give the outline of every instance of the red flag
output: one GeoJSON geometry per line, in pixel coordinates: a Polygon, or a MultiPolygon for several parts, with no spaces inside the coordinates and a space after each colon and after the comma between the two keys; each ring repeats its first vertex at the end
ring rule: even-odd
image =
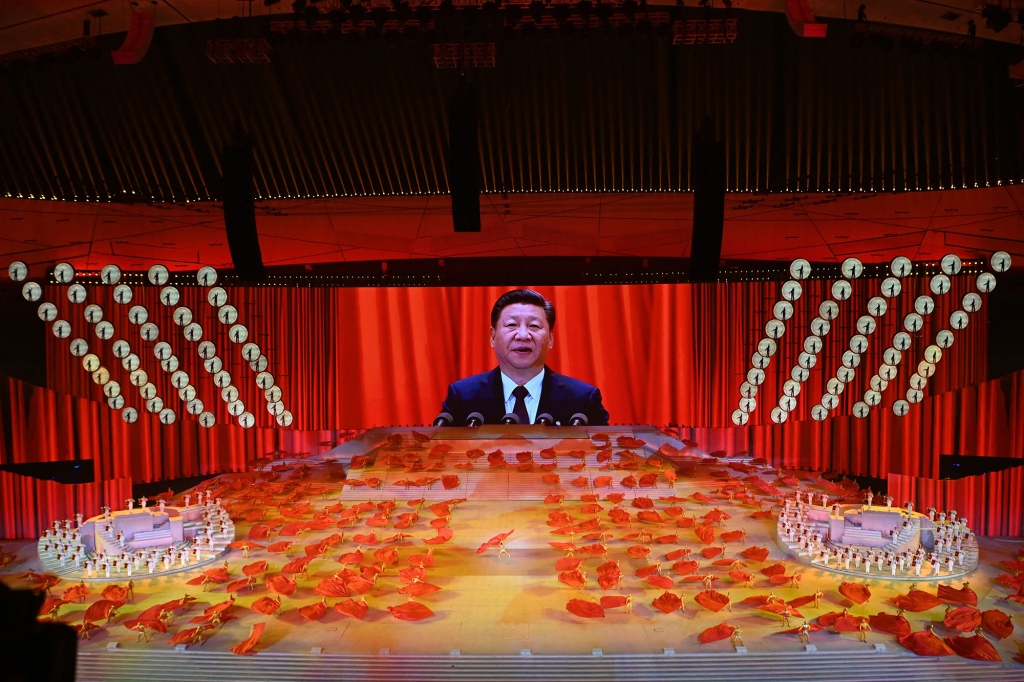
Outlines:
{"type": "Polygon", "coordinates": [[[112,617],[115,610],[123,606],[123,602],[101,599],[88,607],[83,616],[83,622],[93,622],[112,617]]]}
{"type": "Polygon", "coordinates": [[[281,602],[266,596],[260,598],[251,605],[252,610],[268,615],[272,615],[281,607],[281,602]]]}
{"type": "Polygon", "coordinates": [[[577,616],[585,618],[605,618],[605,611],[601,604],[580,599],[572,599],[566,605],[566,610],[577,616]]]}
{"type": "Polygon", "coordinates": [[[368,606],[365,601],[355,601],[351,599],[347,599],[336,603],[333,608],[340,614],[351,616],[359,619],[363,619],[368,611],[368,606]]]}
{"type": "Polygon", "coordinates": [[[750,560],[762,562],[769,556],[769,550],[763,547],[753,546],[741,552],[741,556],[750,560]]]}
{"type": "Polygon", "coordinates": [[[851,601],[856,604],[861,604],[871,598],[871,592],[866,586],[859,583],[843,583],[839,588],[839,593],[851,601]]]}
{"type": "Polygon", "coordinates": [[[955,654],[954,650],[929,630],[925,630],[897,637],[897,641],[903,646],[914,653],[920,656],[947,656],[955,654]]]}
{"type": "Polygon", "coordinates": [[[715,541],[716,534],[714,528],[705,526],[695,528],[694,532],[703,543],[710,545],[715,541]]]}
{"type": "Polygon", "coordinates": [[[729,604],[730,598],[714,590],[707,590],[698,594],[693,598],[697,603],[714,612],[719,612],[729,604]]]}
{"type": "Polygon", "coordinates": [[[977,606],[978,602],[978,596],[970,587],[965,584],[962,588],[958,590],[946,585],[940,584],[937,589],[937,597],[945,601],[973,606],[977,606]]]}
{"type": "Polygon", "coordinates": [[[1014,624],[1008,615],[997,609],[985,610],[982,615],[982,626],[986,631],[1000,639],[1004,639],[1013,633],[1014,628],[1014,624]]]}
{"type": "Polygon", "coordinates": [[[626,605],[628,602],[628,597],[617,595],[608,595],[600,597],[600,603],[603,609],[617,608],[626,605]]]}
{"type": "Polygon", "coordinates": [[[312,621],[318,621],[326,612],[327,608],[325,600],[313,604],[302,607],[299,610],[300,615],[312,621]]]}
{"type": "Polygon", "coordinates": [[[945,642],[955,653],[965,658],[982,661],[995,662],[1001,662],[1001,657],[993,645],[983,635],[946,637],[945,642]]]}
{"type": "Polygon", "coordinates": [[[283,596],[291,596],[295,591],[297,587],[296,581],[289,576],[285,575],[274,575],[266,581],[266,586],[270,591],[283,596]]]}
{"type": "Polygon", "coordinates": [[[899,608],[911,612],[921,612],[929,610],[941,604],[941,600],[934,595],[921,590],[913,589],[906,595],[899,595],[893,598],[893,603],[899,608]]]}
{"type": "Polygon", "coordinates": [[[981,611],[974,607],[967,605],[962,605],[947,612],[944,617],[943,624],[948,628],[962,632],[971,632],[981,626],[982,622],[982,615],[981,611]]]}
{"type": "Polygon", "coordinates": [[[904,616],[885,613],[884,612],[873,615],[869,617],[869,623],[873,630],[880,631],[899,636],[911,634],[912,630],[911,625],[904,616]]]}
{"type": "Polygon", "coordinates": [[[578,569],[559,573],[558,580],[569,587],[574,588],[582,586],[586,582],[582,572],[578,569]]]}
{"type": "Polygon", "coordinates": [[[688,561],[679,561],[673,564],[672,569],[674,572],[680,575],[689,575],[695,573],[699,566],[699,561],[686,560],[688,561]]]}
{"type": "Polygon", "coordinates": [[[432,538],[424,539],[423,542],[430,545],[439,545],[448,542],[453,536],[453,530],[447,527],[437,528],[436,536],[432,538]]]}
{"type": "Polygon", "coordinates": [[[391,606],[387,607],[389,612],[397,619],[411,621],[416,621],[432,617],[434,614],[429,608],[424,605],[414,601],[410,601],[398,606],[391,606]]]}
{"type": "Polygon", "coordinates": [[[482,554],[489,547],[496,547],[505,539],[514,533],[514,529],[500,534],[493,537],[481,545],[477,550],[476,554],[482,554]]]}
{"type": "Polygon", "coordinates": [[[672,587],[674,582],[671,577],[662,575],[652,575],[647,578],[647,583],[652,587],[662,589],[668,589],[672,587]]]}
{"type": "Polygon", "coordinates": [[[701,644],[705,644],[730,638],[736,629],[726,623],[723,623],[707,629],[700,633],[698,639],[701,644]]]}
{"type": "Polygon", "coordinates": [[[682,605],[682,599],[676,594],[666,591],[652,602],[653,607],[666,614],[671,613],[679,609],[682,605]]]}
{"type": "Polygon", "coordinates": [[[867,618],[860,616],[839,616],[833,624],[836,633],[853,632],[858,632],[861,623],[868,620],[867,618]]]}
{"type": "Polygon", "coordinates": [[[315,588],[316,593],[326,597],[344,597],[349,596],[349,592],[344,581],[336,577],[321,580],[315,588]]]}

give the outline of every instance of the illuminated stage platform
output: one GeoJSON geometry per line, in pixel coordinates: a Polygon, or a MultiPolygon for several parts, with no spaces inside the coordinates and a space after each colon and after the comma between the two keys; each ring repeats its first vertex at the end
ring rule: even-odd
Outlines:
{"type": "MultiPolygon", "coordinates": [[[[789,627],[833,619],[846,608],[851,616],[897,615],[893,598],[907,593],[909,586],[886,575],[842,576],[793,561],[776,543],[776,520],[783,497],[798,490],[835,490],[837,485],[809,476],[793,479],[748,461],[717,461],[652,429],[526,429],[513,432],[449,430],[376,429],[317,458],[268,462],[257,471],[219,476],[200,486],[223,498],[239,537],[262,546],[226,553],[228,581],[188,587],[206,568],[157,577],[134,576],[136,597],[80,643],[79,680],[176,680],[441,679],[820,680],[1021,680],[1017,631],[1002,640],[987,631],[981,634],[1003,662],[986,663],[957,656],[915,656],[892,635],[875,628],[862,643],[855,632],[833,632],[834,626],[810,633],[810,648],[784,629],[781,615],[758,607],[771,595],[797,605],[789,627]],[[190,610],[175,609],[165,633],[155,632],[148,644],[126,627],[144,611],[187,594],[199,598],[190,610]],[[200,634],[203,644],[173,646],[172,637],[197,625],[189,621],[230,598],[227,588],[236,590],[221,623],[200,634]],[[600,617],[583,618],[566,609],[572,599],[594,602],[609,596],[632,597],[632,612],[609,602],[600,617]],[[741,628],[742,646],[726,637],[702,644],[698,637],[720,626],[741,628]],[[618,561],[622,586],[600,587],[598,568],[618,561]],[[231,653],[259,623],[266,626],[261,638],[246,656],[231,653]],[[844,580],[870,590],[870,597],[859,605],[838,590],[844,580]],[[498,542],[477,552],[494,535],[514,530],[503,542],[511,556],[500,556],[498,542]],[[708,601],[703,579],[710,574],[711,592],[726,596],[732,606],[708,601]],[[283,572],[285,565],[308,556],[308,574],[283,572]],[[249,590],[243,567],[266,561],[249,590]],[[683,608],[663,612],[666,592],[682,599],[683,608]],[[581,588],[570,587],[576,581],[566,559],[580,559],[581,588]],[[381,563],[388,564],[376,581],[359,579],[381,563]],[[423,620],[399,619],[407,608],[422,611],[423,620]],[[369,607],[361,619],[335,609],[359,612],[361,599],[369,607]],[[549,543],[573,544],[572,557],[549,543]],[[808,600],[821,591],[819,609],[808,600]],[[426,562],[423,575],[408,569],[426,562]]],[[[1024,604],[1006,598],[1018,591],[997,582],[1000,561],[1014,560],[1021,543],[982,538],[981,563],[969,579],[980,613],[997,610],[1021,620],[1024,604]]],[[[948,601],[937,600],[932,608],[903,614],[914,633],[932,626],[938,639],[964,634],[942,624],[948,601]]],[[[105,581],[93,582],[84,601],[62,605],[57,619],[74,625],[99,598],[105,581]]],[[[39,559],[16,565],[4,578],[14,586],[28,586],[27,579],[16,579],[39,559]]],[[[934,595],[943,579],[919,583],[919,589],[934,595]]],[[[73,584],[66,580],[52,588],[55,598],[73,584]]],[[[860,494],[847,486],[848,504],[860,494]]]]}

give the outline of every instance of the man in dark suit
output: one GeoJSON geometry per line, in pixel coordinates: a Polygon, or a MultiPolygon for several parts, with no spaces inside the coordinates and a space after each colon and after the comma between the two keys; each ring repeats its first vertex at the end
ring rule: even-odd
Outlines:
{"type": "Polygon", "coordinates": [[[534,424],[538,416],[548,414],[557,424],[568,425],[576,414],[585,415],[588,425],[607,425],[609,416],[603,406],[599,389],[584,382],[554,372],[544,365],[553,343],[555,312],[553,305],[540,294],[532,290],[518,289],[503,294],[494,304],[491,314],[490,342],[499,365],[491,371],[464,378],[451,384],[441,410],[451,416],[452,425],[463,426],[470,414],[477,412],[484,416],[484,423],[497,424],[508,413],[517,415],[520,424],[534,424]]]}

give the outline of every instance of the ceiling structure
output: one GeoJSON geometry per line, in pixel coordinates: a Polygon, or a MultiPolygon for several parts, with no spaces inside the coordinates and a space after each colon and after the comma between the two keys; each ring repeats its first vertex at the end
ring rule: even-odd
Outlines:
{"type": "MultiPolygon", "coordinates": [[[[268,7],[263,2],[231,0],[86,0],[0,0],[0,54],[22,50],[79,38],[82,34],[84,20],[90,19],[92,35],[126,32],[132,11],[154,11],[156,25],[160,26],[228,19],[251,12],[253,16],[287,16],[291,14],[291,2],[283,1],[268,7]]],[[[1014,23],[998,33],[990,29],[980,14],[985,3],[979,0],[864,0],[870,21],[962,35],[967,32],[967,22],[974,19],[980,38],[1019,44],[1022,36],[1020,24],[1014,23]]],[[[818,18],[855,19],[860,0],[811,0],[809,4],[818,18]]],[[[781,13],[785,10],[785,0],[733,0],[733,8],[781,13]]],[[[651,6],[676,5],[676,0],[648,0],[651,6]]],[[[321,0],[320,7],[340,4],[330,0],[321,0]]],[[[686,5],[696,5],[695,0],[689,0],[686,5]]],[[[428,4],[413,1],[411,5],[428,4]]]]}
{"type": "MultiPolygon", "coordinates": [[[[708,110],[726,147],[728,188],[722,258],[731,261],[786,261],[798,256],[824,264],[852,256],[877,264],[902,254],[923,262],[953,251],[966,259],[1000,250],[1024,255],[1024,195],[1013,87],[1006,75],[1006,49],[921,50],[919,46],[854,44],[851,21],[831,23],[828,41],[797,39],[782,20],[783,0],[733,0],[734,10],[762,10],[775,16],[746,14],[740,40],[713,53],[613,35],[551,40],[513,40],[504,45],[498,68],[477,72],[481,108],[482,232],[454,234],[446,182],[447,98],[459,76],[433,67],[428,42],[285,40],[274,42],[273,64],[254,67],[214,65],[204,56],[205,41],[232,33],[230,18],[250,9],[255,17],[293,17],[289,5],[231,0],[146,0],[160,27],[147,59],[135,67],[113,66],[106,51],[71,61],[20,62],[0,69],[0,159],[0,259],[26,261],[39,273],[63,259],[84,270],[113,263],[132,271],[160,262],[178,271],[232,266],[220,203],[221,151],[242,122],[256,140],[257,229],[267,267],[414,259],[525,256],[687,258],[692,230],[691,176],[699,167],[689,144],[708,110]]],[[[106,48],[117,46],[134,10],[123,0],[0,0],[0,54],[77,38],[87,17],[106,48]]],[[[970,0],[867,0],[869,20],[960,34],[973,17],[983,38],[1017,43],[1019,24],[995,34],[984,27],[979,4],[970,0]]],[[[819,0],[812,4],[817,16],[853,20],[859,1],[819,0]]]]}
{"type": "MultiPolygon", "coordinates": [[[[481,192],[574,192],[689,191],[706,163],[695,151],[694,135],[709,129],[724,147],[727,191],[859,192],[980,187],[1024,179],[1019,117],[1024,101],[1008,75],[1009,47],[987,43],[978,48],[860,41],[854,22],[837,22],[826,41],[797,38],[782,15],[735,10],[739,34],[734,44],[674,46],[668,28],[622,31],[609,24],[584,37],[574,30],[533,36],[524,30],[506,31],[500,23],[427,9],[440,28],[375,39],[331,29],[329,37],[293,29],[286,37],[265,21],[242,22],[234,28],[209,22],[165,27],[156,33],[146,58],[136,65],[114,65],[103,50],[0,67],[0,196],[85,201],[204,201],[222,198],[222,154],[244,132],[253,140],[255,197],[260,200],[447,193],[449,98],[457,88],[475,87],[481,192]],[[467,70],[436,68],[433,41],[453,35],[492,39],[499,54],[495,67],[467,70]],[[265,35],[271,43],[269,64],[219,64],[206,57],[209,41],[240,34],[265,35]]],[[[700,18],[702,10],[686,7],[677,15],[700,18]]]]}
{"type": "MultiPolygon", "coordinates": [[[[398,259],[509,256],[591,256],[688,257],[692,228],[692,195],[676,193],[538,194],[483,195],[481,233],[453,233],[448,196],[378,197],[319,200],[284,200],[257,204],[257,225],[264,262],[269,267],[398,259]]],[[[916,261],[936,260],[950,251],[966,259],[1002,250],[1024,257],[1024,188],[1018,185],[968,190],[853,195],[729,194],[727,200],[722,257],[731,261],[788,261],[799,256],[823,264],[855,256],[867,263],[881,263],[903,254],[916,261]]],[[[0,200],[0,266],[19,258],[41,275],[56,261],[68,261],[80,269],[97,269],[111,262],[134,272],[162,262],[174,271],[193,271],[202,265],[232,267],[220,204],[125,204],[0,200]]]]}

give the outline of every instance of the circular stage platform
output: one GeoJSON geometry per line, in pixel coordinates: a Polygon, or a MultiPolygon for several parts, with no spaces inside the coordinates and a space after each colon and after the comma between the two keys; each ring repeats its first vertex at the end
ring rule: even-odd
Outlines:
{"type": "Polygon", "coordinates": [[[906,509],[879,505],[835,504],[828,507],[814,506],[790,496],[786,498],[776,526],[776,544],[802,564],[842,575],[860,577],[881,577],[888,580],[912,582],[935,582],[963,578],[978,569],[979,553],[976,538],[963,521],[947,520],[945,511],[937,524],[934,513],[930,516],[906,509]]]}
{"type": "Polygon", "coordinates": [[[213,564],[222,557],[235,538],[235,526],[227,511],[215,502],[200,504],[175,506],[157,505],[150,507],[107,512],[87,519],[76,527],[74,520],[57,521],[38,541],[37,551],[45,571],[65,579],[92,582],[114,581],[151,576],[174,574],[213,564]]]}

